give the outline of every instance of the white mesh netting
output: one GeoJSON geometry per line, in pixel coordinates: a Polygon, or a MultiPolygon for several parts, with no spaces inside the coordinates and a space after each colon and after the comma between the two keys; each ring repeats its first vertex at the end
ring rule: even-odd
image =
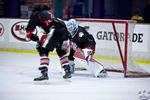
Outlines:
{"type": "Polygon", "coordinates": [[[96,50],[95,54],[93,58],[95,59],[102,64],[103,64],[106,69],[110,71],[120,72],[124,72],[124,76],[127,77],[136,77],[141,76],[145,77],[146,76],[150,76],[150,72],[144,66],[140,66],[140,64],[136,63],[136,58],[131,54],[135,53],[132,51],[132,39],[134,28],[136,23],[134,21],[126,20],[111,20],[103,19],[105,20],[95,19],[76,19],[81,26],[89,26],[89,33],[93,35],[96,41],[96,50]],[[116,32],[118,39],[118,45],[115,33],[116,32]],[[120,46],[120,50],[119,52],[119,48],[120,46]],[[121,60],[121,56],[122,54],[122,58],[121,60]]]}

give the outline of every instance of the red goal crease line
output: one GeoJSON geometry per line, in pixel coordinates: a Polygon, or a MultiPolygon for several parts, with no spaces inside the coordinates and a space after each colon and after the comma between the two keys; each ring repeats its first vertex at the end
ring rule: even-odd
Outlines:
{"type": "MultiPolygon", "coordinates": [[[[34,54],[38,54],[38,52],[36,51],[20,50],[6,49],[0,49],[0,52],[6,52],[19,53],[23,53],[34,54]]],[[[121,62],[121,59],[119,58],[103,57],[101,56],[93,56],[93,59],[99,60],[110,61],[114,61],[121,62]]],[[[150,64],[150,61],[146,60],[135,60],[136,63],[143,64],[150,64]]],[[[56,53],[50,52],[49,55],[58,56],[56,53]]]]}

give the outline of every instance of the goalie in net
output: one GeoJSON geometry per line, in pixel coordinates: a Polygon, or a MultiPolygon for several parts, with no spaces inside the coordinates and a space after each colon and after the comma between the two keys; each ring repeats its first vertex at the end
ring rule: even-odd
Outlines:
{"type": "Polygon", "coordinates": [[[88,33],[84,27],[79,26],[77,22],[73,19],[70,19],[66,24],[68,30],[72,38],[71,37],[72,46],[69,57],[69,62],[70,68],[72,73],[74,73],[75,69],[74,57],[75,57],[80,60],[79,61],[78,63],[81,63],[82,67],[83,67],[93,74],[96,77],[106,77],[107,75],[107,73],[102,65],[93,59],[92,58],[93,54],[94,56],[95,51],[95,47],[96,43],[92,35],[88,33]]]}

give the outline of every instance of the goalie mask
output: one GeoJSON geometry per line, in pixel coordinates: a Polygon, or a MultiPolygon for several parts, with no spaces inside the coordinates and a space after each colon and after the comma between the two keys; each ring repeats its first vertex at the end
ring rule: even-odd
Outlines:
{"type": "Polygon", "coordinates": [[[76,32],[74,31],[76,31],[78,27],[78,23],[73,19],[71,19],[67,22],[66,27],[67,25],[67,29],[71,35],[72,36],[74,36],[76,32]]]}

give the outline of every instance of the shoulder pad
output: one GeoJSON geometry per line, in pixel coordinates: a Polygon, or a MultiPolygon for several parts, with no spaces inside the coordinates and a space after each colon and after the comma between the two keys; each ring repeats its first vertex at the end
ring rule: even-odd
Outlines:
{"type": "Polygon", "coordinates": [[[83,32],[79,32],[79,37],[81,37],[85,34],[83,32]]]}

